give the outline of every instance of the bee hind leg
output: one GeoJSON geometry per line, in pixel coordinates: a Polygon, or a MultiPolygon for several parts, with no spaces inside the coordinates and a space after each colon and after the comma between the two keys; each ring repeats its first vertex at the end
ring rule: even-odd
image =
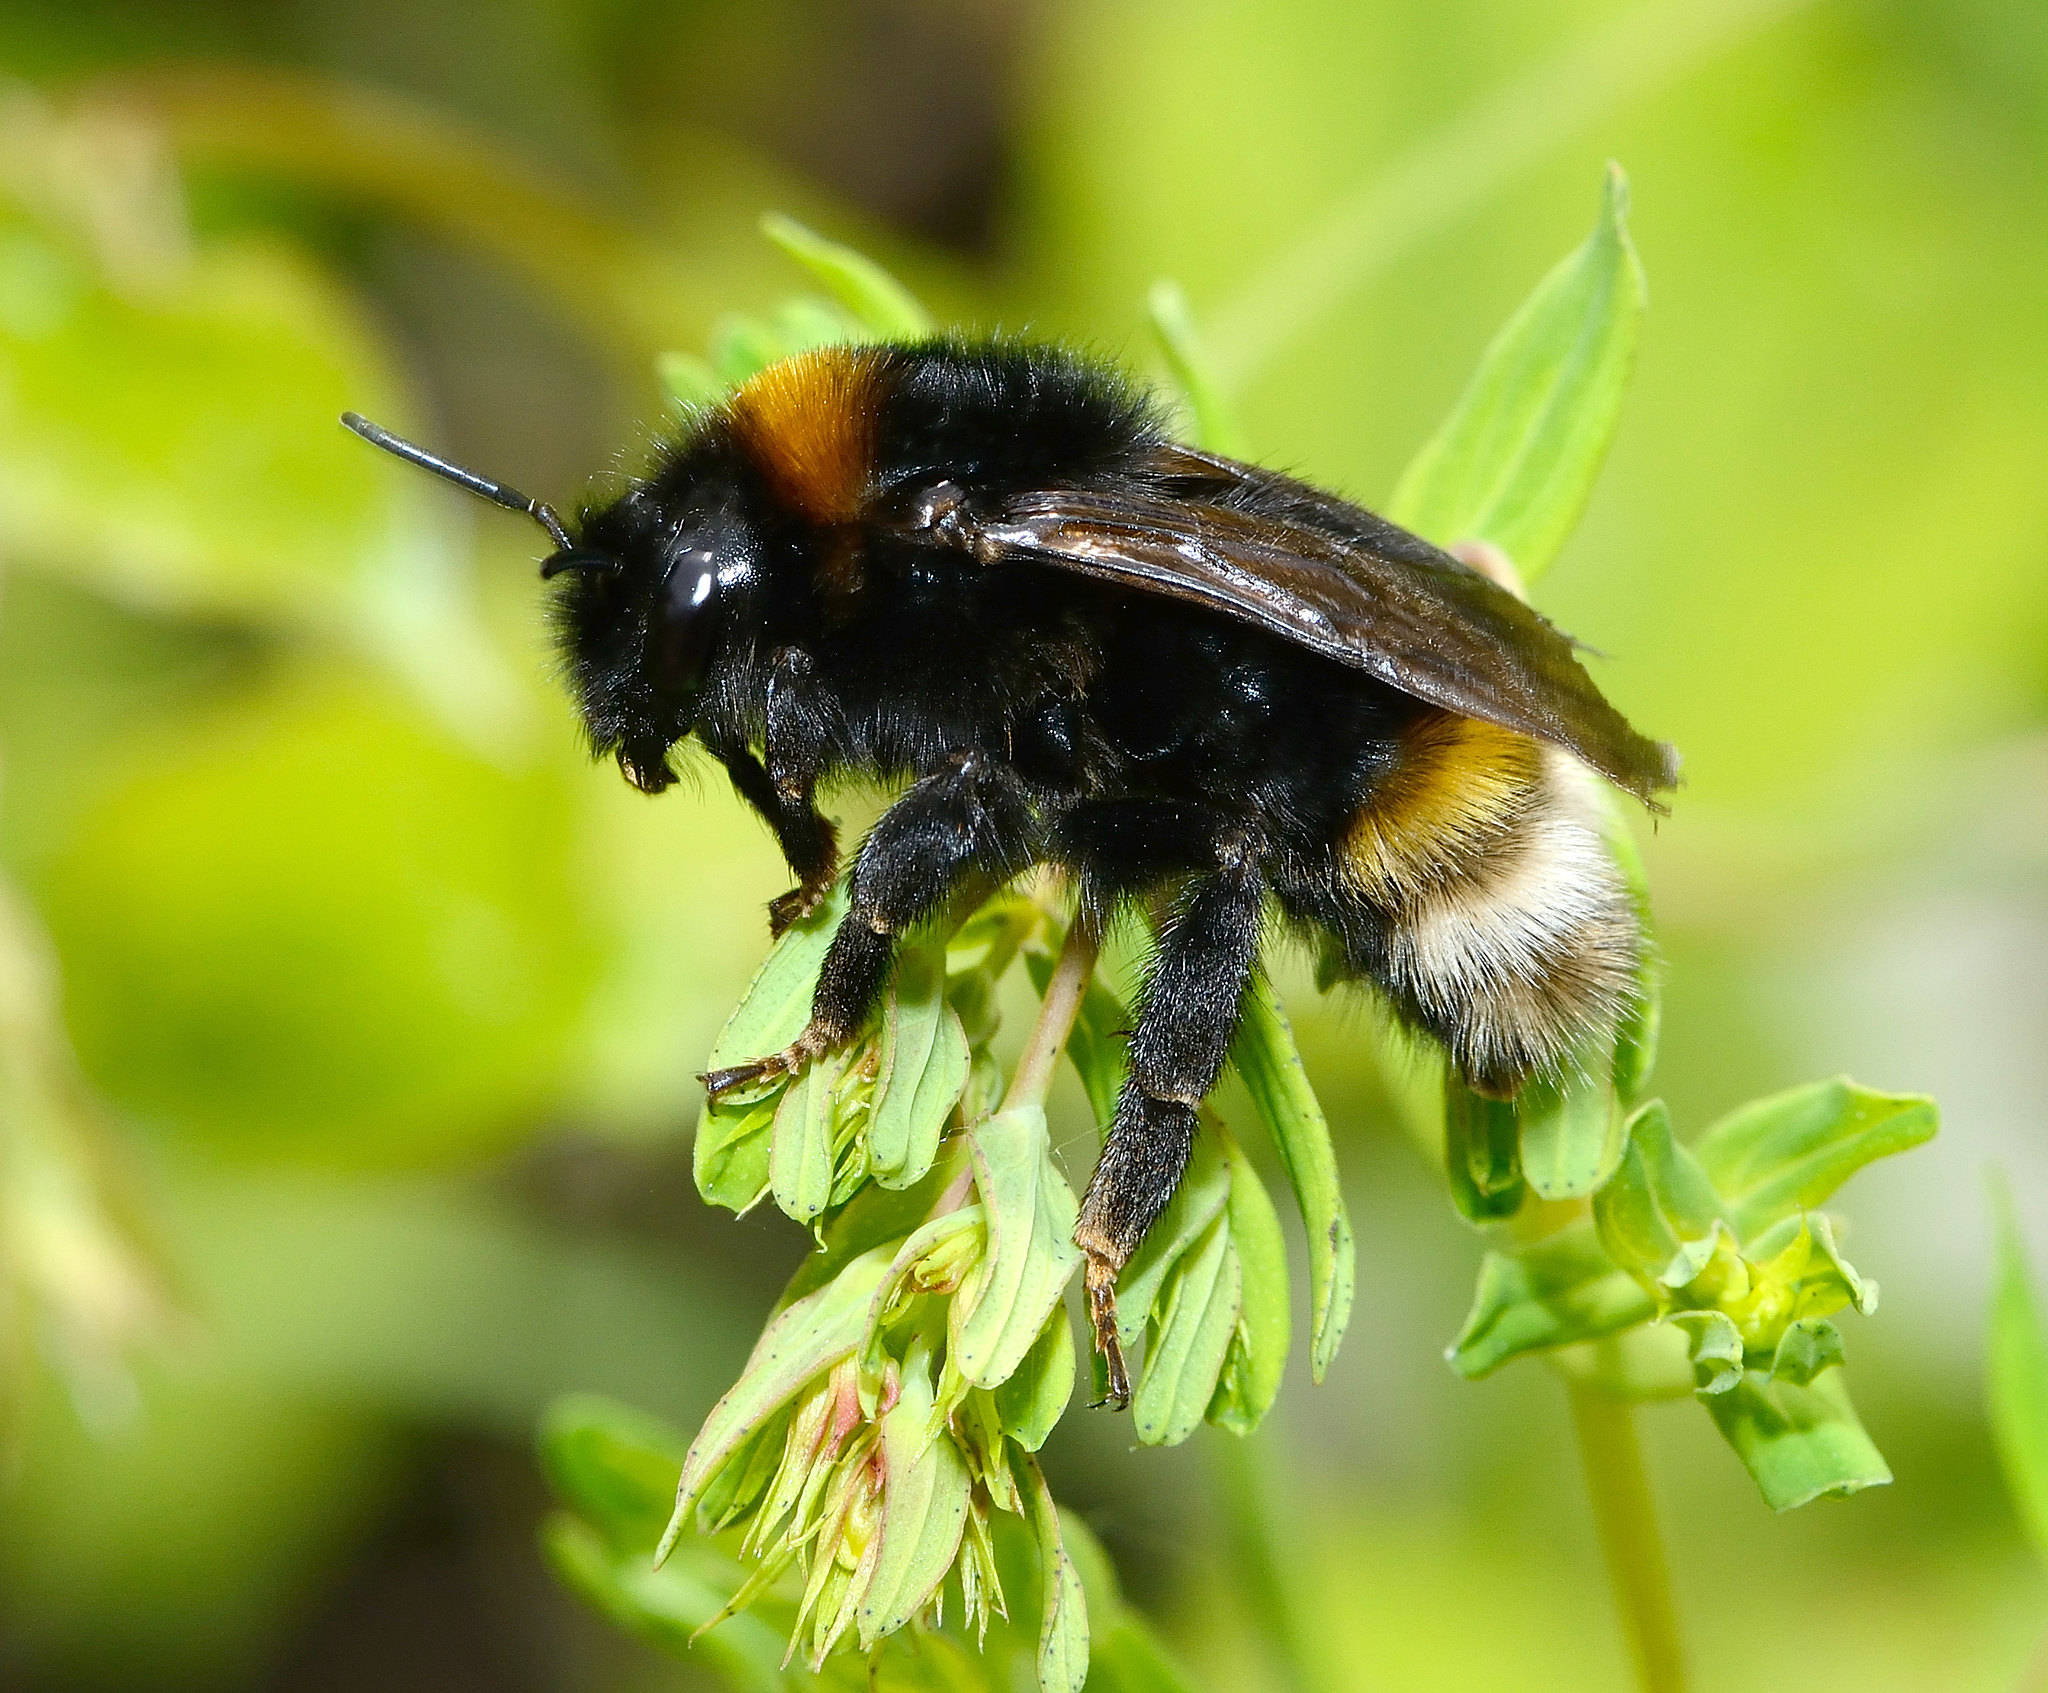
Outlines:
{"type": "Polygon", "coordinates": [[[1129,1072],[1083,1204],[1073,1239],[1088,1258],[1086,1286],[1096,1346],[1105,1363],[1108,1389],[1103,1405],[1124,1409],[1132,1398],[1115,1305],[1115,1280],[1165,1208],[1185,1173],[1196,1131],[1198,1106],[1219,1075],[1238,1021],[1240,1000],[1258,956],[1263,885],[1247,854],[1197,883],[1162,937],[1129,1051],[1129,1072]]]}
{"type": "Polygon", "coordinates": [[[699,1077],[712,1097],[781,1074],[796,1074],[807,1062],[851,1039],[865,1021],[889,973],[898,935],[943,906],[965,872],[976,868],[1005,881],[1034,858],[1038,825],[1022,781],[1008,766],[978,751],[955,753],[943,768],[917,782],[878,821],[857,854],[849,885],[849,909],[824,958],[808,1024],[795,1042],[780,1052],[699,1077]]]}

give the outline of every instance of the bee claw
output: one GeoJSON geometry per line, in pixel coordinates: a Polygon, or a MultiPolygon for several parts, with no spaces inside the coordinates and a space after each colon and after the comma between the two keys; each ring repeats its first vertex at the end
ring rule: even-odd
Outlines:
{"type": "Polygon", "coordinates": [[[822,904],[829,889],[827,883],[816,887],[806,884],[793,888],[771,901],[768,907],[771,939],[779,939],[793,925],[811,916],[822,904]]]}
{"type": "Polygon", "coordinates": [[[713,1101],[736,1089],[780,1075],[794,1076],[812,1059],[824,1052],[832,1043],[830,1035],[813,1024],[807,1027],[797,1040],[780,1052],[722,1069],[700,1073],[698,1078],[713,1101]]]}
{"type": "Polygon", "coordinates": [[[1103,1398],[1092,1403],[1090,1409],[1128,1410],[1132,1398],[1127,1366],[1119,1338],[1115,1296],[1116,1269],[1106,1260],[1090,1255],[1086,1274],[1087,1297],[1095,1347],[1103,1359],[1107,1381],[1107,1390],[1103,1398]]]}

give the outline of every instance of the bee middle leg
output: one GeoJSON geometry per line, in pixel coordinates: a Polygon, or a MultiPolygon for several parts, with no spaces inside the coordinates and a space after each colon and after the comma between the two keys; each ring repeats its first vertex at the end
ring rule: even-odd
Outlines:
{"type": "Polygon", "coordinates": [[[1255,965],[1259,948],[1263,883],[1248,850],[1227,852],[1225,865],[1196,882],[1161,938],[1129,1050],[1129,1070],[1116,1112],[1083,1202],[1074,1238],[1087,1257],[1086,1286],[1095,1342],[1105,1361],[1109,1389],[1103,1403],[1120,1410],[1129,1404],[1131,1389],[1117,1328],[1115,1280],[1172,1197],[1186,1170],[1196,1131],[1198,1106],[1217,1080],[1238,1022],[1240,1001],[1255,965]]]}
{"type": "Polygon", "coordinates": [[[918,781],[875,824],[856,857],[849,885],[849,910],[833,938],[822,965],[809,1022],[795,1042],[781,1052],[700,1077],[712,1097],[776,1074],[794,1074],[812,1059],[850,1039],[861,1026],[887,978],[898,935],[943,906],[964,873],[975,868],[1005,880],[1034,859],[1039,826],[1023,782],[1007,765],[977,750],[954,754],[945,768],[918,781]]]}

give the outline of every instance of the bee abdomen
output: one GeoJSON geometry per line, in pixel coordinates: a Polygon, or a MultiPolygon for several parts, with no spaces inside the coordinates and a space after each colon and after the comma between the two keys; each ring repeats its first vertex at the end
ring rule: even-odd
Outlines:
{"type": "Polygon", "coordinates": [[[1490,1093],[1508,1094],[1530,1076],[1563,1074],[1611,1032],[1632,994],[1642,939],[1628,891],[1603,837],[1600,799],[1590,772],[1562,749],[1477,720],[1441,713],[1422,718],[1402,736],[1396,762],[1358,812],[1339,850],[1343,874],[1380,914],[1382,943],[1372,972],[1405,1016],[1441,1042],[1470,1083],[1490,1093]]]}

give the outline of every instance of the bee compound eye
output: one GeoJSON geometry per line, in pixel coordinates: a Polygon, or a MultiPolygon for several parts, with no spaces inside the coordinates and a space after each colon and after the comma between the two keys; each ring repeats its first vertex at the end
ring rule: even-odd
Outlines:
{"type": "Polygon", "coordinates": [[[721,582],[717,554],[709,547],[689,547],[678,554],[667,578],[656,655],[661,681],[671,689],[692,691],[701,684],[717,629],[721,582]]]}

